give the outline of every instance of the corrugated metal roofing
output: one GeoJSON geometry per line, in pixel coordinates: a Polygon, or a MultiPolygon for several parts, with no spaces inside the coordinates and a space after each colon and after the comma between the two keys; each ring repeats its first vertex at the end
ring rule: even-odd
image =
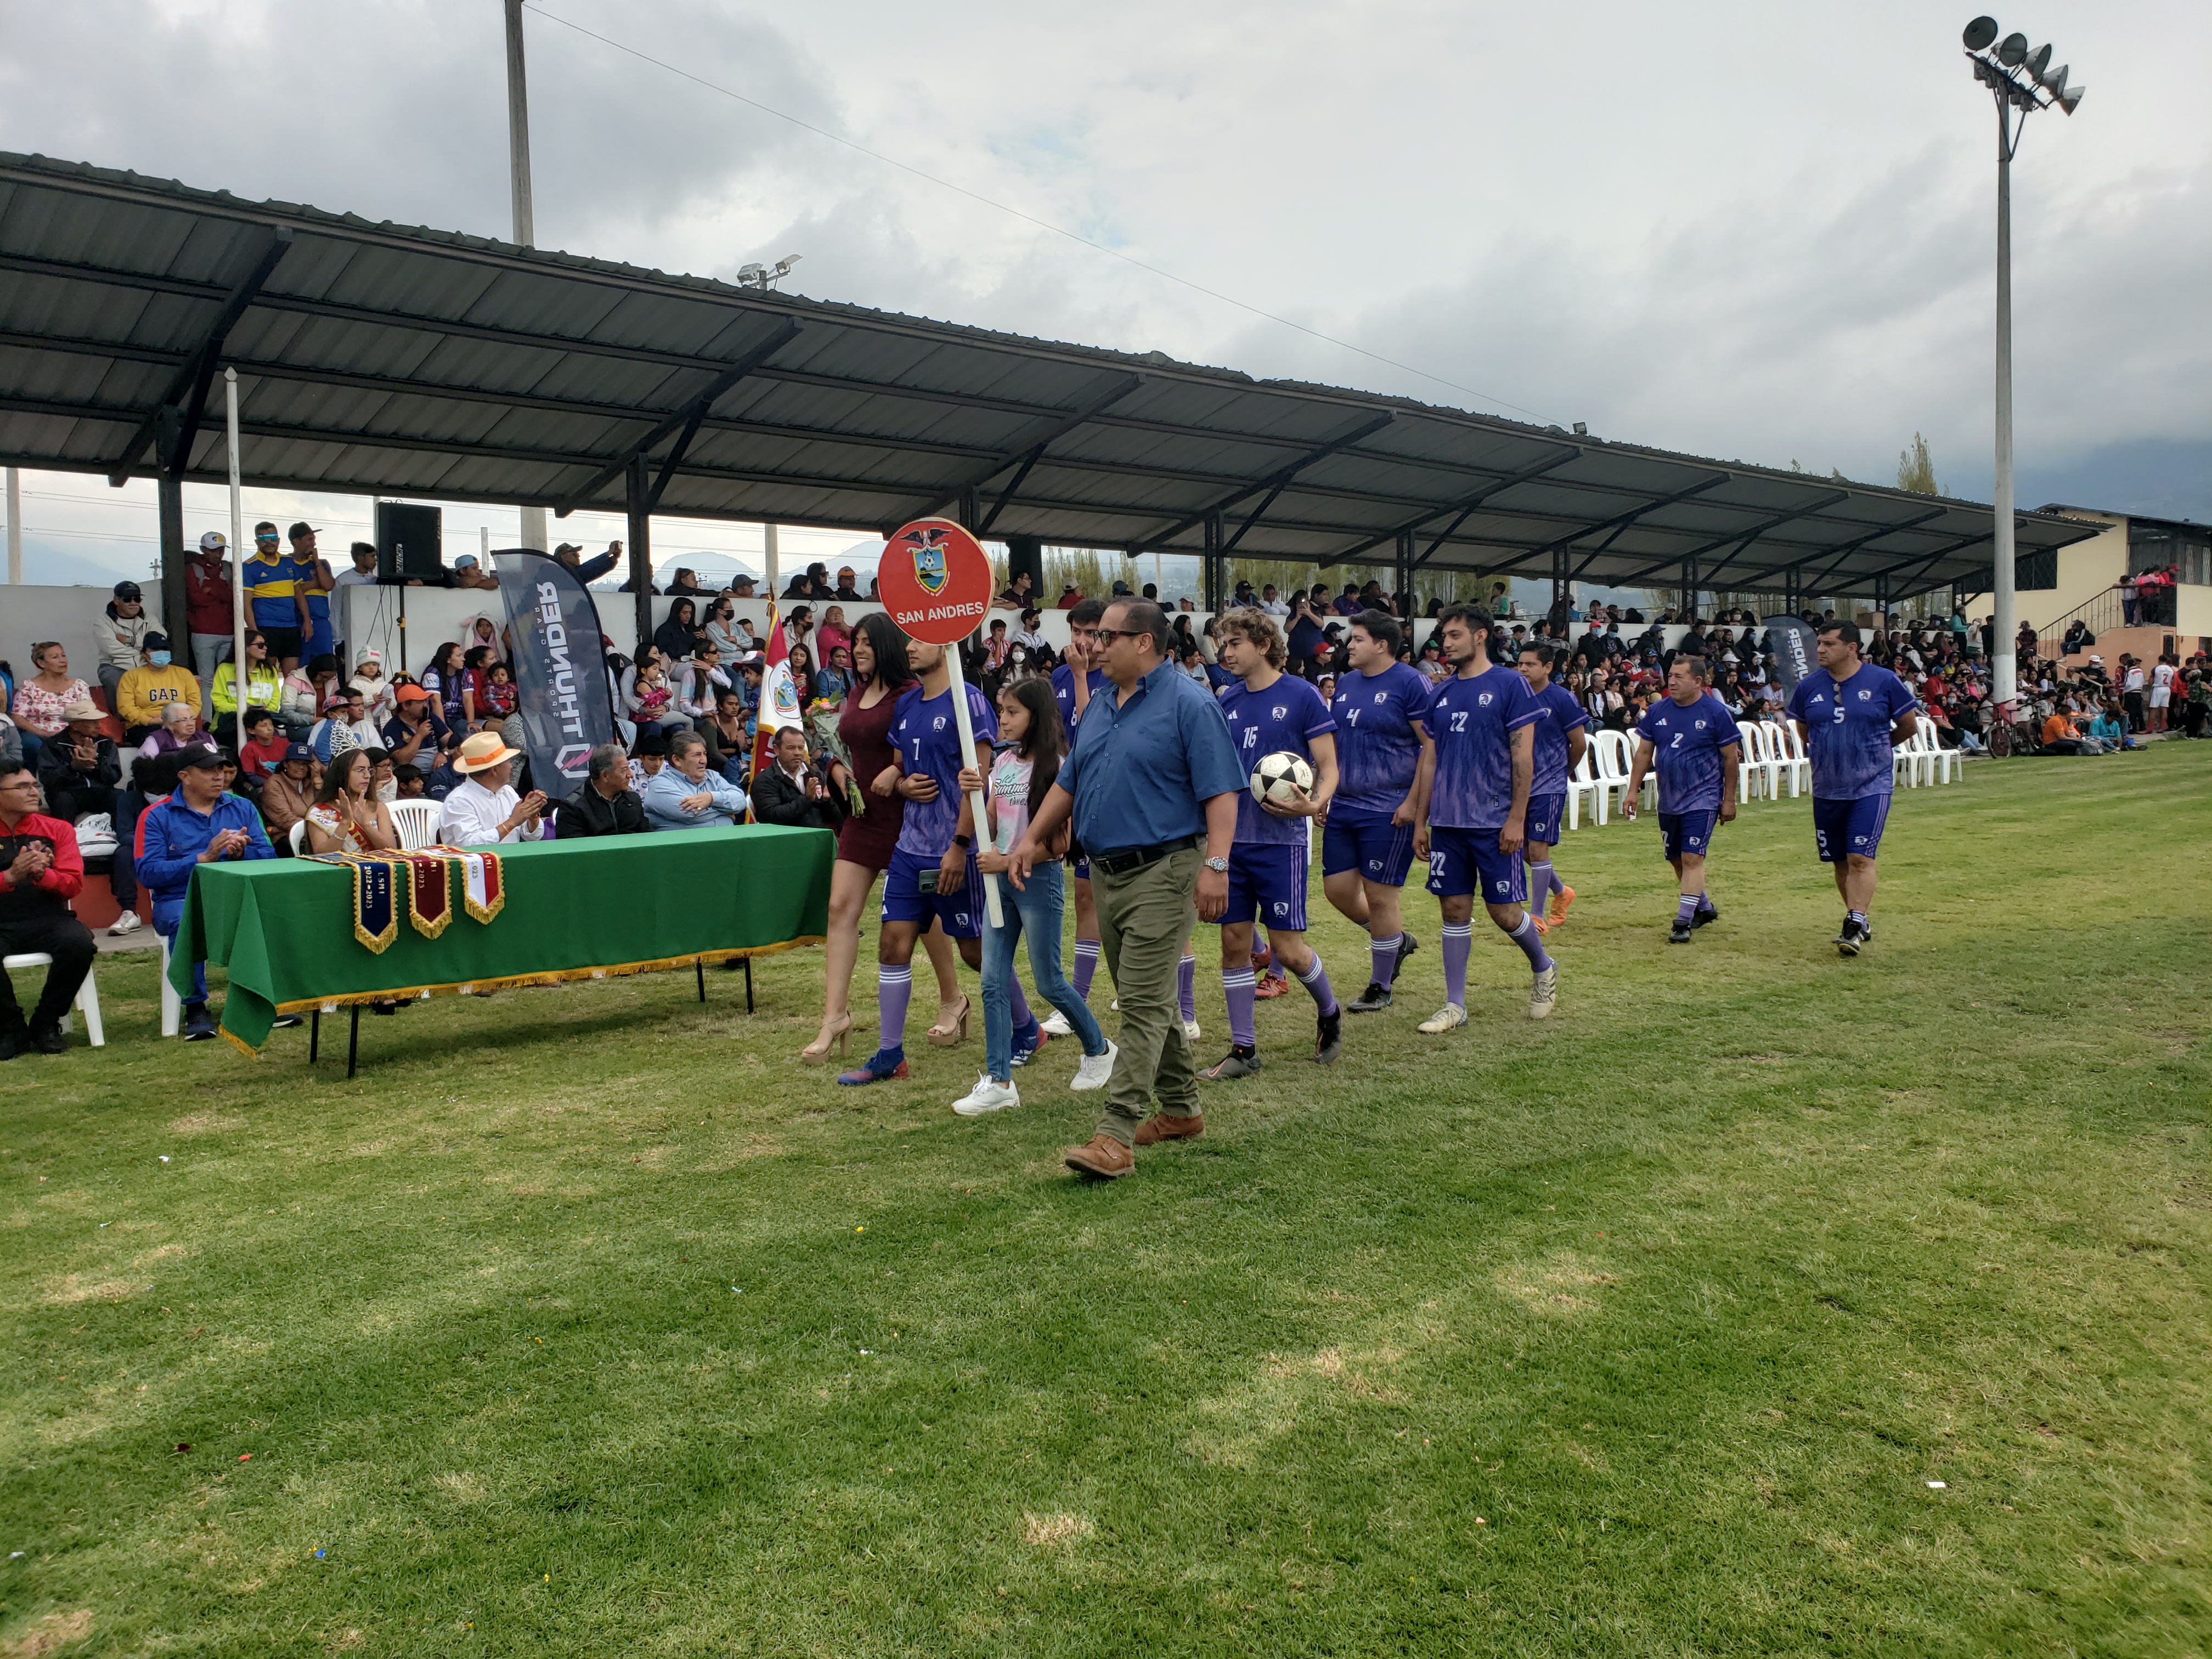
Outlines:
{"type": "MultiPolygon", "coordinates": [[[[1057,343],[270,202],[34,156],[0,154],[0,456],[14,465],[148,474],[153,451],[133,445],[242,283],[283,243],[222,341],[222,362],[239,370],[247,481],[298,489],[620,510],[623,461],[647,439],[656,476],[695,401],[715,394],[658,502],[665,514],[883,531],[975,493],[984,530],[1062,545],[1201,553],[1212,516],[1225,549],[1247,556],[1389,564],[1402,537],[1426,565],[1576,579],[1606,585],[1671,585],[1691,560],[1705,588],[1778,587],[1794,575],[1805,592],[1908,593],[1986,577],[1993,514],[1987,506],[1665,453],[1371,393],[1273,380],[1143,355],[1057,343]]],[[[2079,541],[2096,527],[2046,514],[2017,515],[2021,554],[2079,541]]],[[[227,476],[219,416],[202,423],[183,476],[217,483],[227,476]]]]}

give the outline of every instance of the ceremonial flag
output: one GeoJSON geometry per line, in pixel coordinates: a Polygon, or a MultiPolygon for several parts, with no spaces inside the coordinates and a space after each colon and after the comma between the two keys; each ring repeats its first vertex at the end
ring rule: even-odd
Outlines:
{"type": "Polygon", "coordinates": [[[589,751],[596,744],[617,740],[599,619],[589,592],[573,573],[555,560],[532,550],[510,549],[492,554],[506,620],[503,635],[517,693],[517,713],[504,724],[507,742],[527,755],[530,783],[556,802],[568,798],[587,778],[589,751]]]}
{"type": "Polygon", "coordinates": [[[788,726],[804,730],[805,690],[798,686],[789,668],[787,643],[771,598],[768,611],[768,632],[751,769],[756,776],[769,764],[778,732],[788,726]]]}

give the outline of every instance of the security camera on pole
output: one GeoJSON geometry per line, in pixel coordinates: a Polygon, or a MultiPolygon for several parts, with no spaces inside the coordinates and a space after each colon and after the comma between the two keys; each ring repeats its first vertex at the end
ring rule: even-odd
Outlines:
{"type": "Polygon", "coordinates": [[[2016,33],[1998,40],[1999,25],[1990,16],[1978,16],[1965,29],[1962,40],[1977,79],[1991,89],[1999,121],[1996,268],[1992,698],[2008,725],[2016,697],[2015,592],[2011,319],[2009,169],[2027,114],[2054,106],[2071,116],[2087,88],[2068,85],[2069,66],[2050,69],[2052,49],[2048,44],[2031,51],[2026,35],[2016,33]]]}
{"type": "MultiPolygon", "coordinates": [[[[963,766],[971,763],[975,745],[959,645],[981,625],[989,606],[993,584],[989,561],[974,536],[954,520],[927,517],[904,526],[888,538],[878,569],[878,594],[892,622],[913,640],[944,647],[963,766]]],[[[996,881],[984,884],[987,915],[994,929],[1004,924],[996,881]]],[[[970,798],[978,836],[988,834],[988,813],[985,793],[978,789],[970,798]]]]}

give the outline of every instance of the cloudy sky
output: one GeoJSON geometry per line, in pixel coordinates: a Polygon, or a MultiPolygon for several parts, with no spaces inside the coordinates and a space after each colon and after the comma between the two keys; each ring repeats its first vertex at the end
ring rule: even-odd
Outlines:
{"type": "MultiPolygon", "coordinates": [[[[749,260],[802,254],[791,286],[820,297],[1540,418],[1688,453],[1888,480],[1914,431],[1926,433],[1946,491],[1988,499],[1995,117],[1960,56],[1958,15],[1922,3],[1540,6],[1484,0],[1060,6],[857,0],[772,8],[724,0],[550,0],[527,9],[538,243],[673,270],[726,276],[749,260]],[[757,108],[761,104],[975,193],[964,196],[757,108]],[[1368,356],[1258,315],[1264,311],[1376,354],[1368,356]]],[[[0,145],[404,222],[503,236],[509,231],[500,0],[0,0],[0,145]]],[[[2212,6],[2044,0],[2000,21],[2049,40],[2091,90],[2078,115],[2030,122],[2014,185],[2020,496],[2212,520],[2212,6]]],[[[152,492],[33,474],[24,513],[34,580],[145,564],[152,492]]],[[[655,550],[757,548],[757,530],[672,526],[655,550]]],[[[465,508],[448,533],[511,535],[513,518],[465,508]]],[[[314,517],[366,520],[365,501],[313,502],[314,517]]],[[[806,556],[832,556],[850,540],[797,538],[806,556]]]]}

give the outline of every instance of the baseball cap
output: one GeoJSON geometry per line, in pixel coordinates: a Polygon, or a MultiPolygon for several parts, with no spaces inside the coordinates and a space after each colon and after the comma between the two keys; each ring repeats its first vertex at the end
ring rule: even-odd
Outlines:
{"type": "Polygon", "coordinates": [[[304,521],[297,521],[291,526],[288,532],[289,538],[295,541],[305,537],[319,533],[315,527],[310,526],[304,521]]]}
{"type": "Polygon", "coordinates": [[[326,698],[323,705],[323,709],[325,714],[343,709],[348,707],[349,698],[348,695],[343,693],[335,693],[326,698]]]}
{"type": "Polygon", "coordinates": [[[227,549],[227,539],[222,532],[211,530],[202,534],[198,544],[202,551],[218,551],[227,549]]]}
{"type": "Polygon", "coordinates": [[[312,762],[314,757],[313,750],[305,743],[295,741],[288,744],[283,752],[283,760],[287,763],[295,761],[312,762]]]}
{"type": "Polygon", "coordinates": [[[142,648],[150,651],[168,649],[169,642],[166,635],[158,631],[149,631],[142,642],[142,648]]]}
{"type": "Polygon", "coordinates": [[[456,557],[454,562],[456,568],[474,568],[478,562],[477,556],[473,555],[465,554],[456,557]]]}
{"type": "Polygon", "coordinates": [[[116,599],[126,601],[137,601],[142,599],[143,594],[139,583],[130,580],[122,580],[113,585],[112,594],[116,599]]]}
{"type": "Polygon", "coordinates": [[[428,695],[423,688],[415,684],[399,686],[396,693],[397,701],[401,703],[428,701],[428,695]]]}
{"type": "Polygon", "coordinates": [[[554,550],[556,556],[571,551],[580,553],[582,550],[580,544],[564,543],[557,545],[554,550]]]}
{"type": "Polygon", "coordinates": [[[230,757],[221,750],[195,743],[177,751],[176,763],[180,769],[198,769],[218,770],[232,763],[230,757]]]}

